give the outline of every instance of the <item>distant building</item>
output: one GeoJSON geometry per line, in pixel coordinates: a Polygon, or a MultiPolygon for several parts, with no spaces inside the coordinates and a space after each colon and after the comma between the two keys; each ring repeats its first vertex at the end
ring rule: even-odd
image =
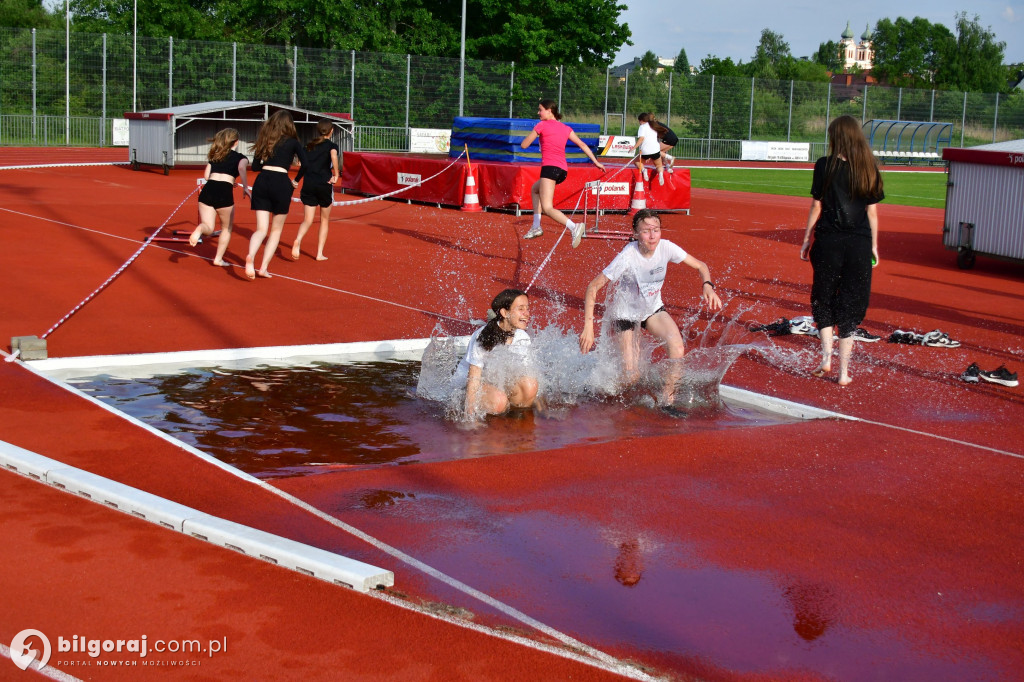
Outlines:
{"type": "MultiPolygon", "coordinates": [[[[641,58],[638,57],[627,63],[615,66],[610,69],[610,76],[624,79],[627,71],[632,72],[640,68],[641,58]]],[[[674,67],[675,62],[675,58],[664,58],[658,57],[658,67],[655,73],[660,73],[666,69],[670,69],[674,67]]]]}
{"type": "Polygon", "coordinates": [[[848,70],[855,67],[863,71],[869,71],[873,64],[872,34],[867,25],[859,43],[854,43],[853,34],[848,21],[846,28],[841,35],[840,47],[844,70],[848,70]]]}

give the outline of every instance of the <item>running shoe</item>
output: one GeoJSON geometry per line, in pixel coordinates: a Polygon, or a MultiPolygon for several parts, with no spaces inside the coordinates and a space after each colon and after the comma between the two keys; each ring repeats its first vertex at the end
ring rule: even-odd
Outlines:
{"type": "Polygon", "coordinates": [[[858,327],[852,335],[855,341],[858,341],[870,343],[878,342],[881,338],[880,336],[874,335],[869,332],[864,328],[858,327]]]}
{"type": "Polygon", "coordinates": [[[935,330],[921,336],[920,344],[931,347],[937,347],[956,348],[961,346],[960,342],[952,339],[945,333],[940,330],[935,330]]]}
{"type": "Polygon", "coordinates": [[[965,382],[972,383],[979,383],[981,370],[977,363],[971,363],[965,371],[960,375],[960,379],[965,382]]]}
{"type": "Polygon", "coordinates": [[[543,231],[540,225],[534,226],[525,234],[524,239],[532,239],[543,235],[543,231]]]}
{"type": "Polygon", "coordinates": [[[649,183],[649,174],[647,168],[645,167],[642,172],[642,176],[644,181],[649,183]]]}
{"type": "Polygon", "coordinates": [[[578,224],[574,224],[571,232],[572,234],[572,248],[577,248],[580,244],[585,234],[585,226],[582,222],[578,224]]]}
{"type": "Polygon", "coordinates": [[[664,184],[664,172],[659,172],[658,175],[658,179],[659,185],[663,186],[664,184]]]}
{"type": "Polygon", "coordinates": [[[1014,387],[1018,386],[1018,377],[1017,373],[1011,373],[1005,366],[1002,365],[995,370],[989,371],[980,370],[980,378],[988,382],[1000,384],[1005,386],[1014,387]]]}

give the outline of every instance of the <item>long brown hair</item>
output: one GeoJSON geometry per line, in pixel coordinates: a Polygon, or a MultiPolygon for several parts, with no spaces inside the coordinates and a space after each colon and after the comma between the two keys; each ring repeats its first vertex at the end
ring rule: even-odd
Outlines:
{"type": "Polygon", "coordinates": [[[646,122],[657,134],[662,135],[668,132],[668,128],[659,122],[654,113],[642,113],[638,115],[638,119],[641,123],[646,122]]]}
{"type": "Polygon", "coordinates": [[[492,301],[491,310],[494,316],[490,318],[478,337],[478,341],[484,349],[488,351],[514,337],[515,331],[507,332],[498,325],[506,318],[501,315],[501,310],[509,311],[518,297],[527,295],[523,291],[515,289],[506,289],[499,293],[492,301]]]}
{"type": "Polygon", "coordinates": [[[826,177],[830,180],[836,171],[840,162],[840,157],[845,158],[849,166],[849,175],[850,183],[849,192],[851,197],[860,199],[878,196],[882,192],[883,184],[876,160],[858,121],[850,115],[844,115],[833,120],[828,129],[829,147],[829,159],[826,177]]]}
{"type": "Polygon", "coordinates": [[[211,145],[208,154],[208,162],[213,163],[223,160],[231,150],[233,146],[239,139],[239,134],[237,130],[233,128],[225,128],[216,132],[213,138],[210,139],[211,145]]]}
{"type": "Polygon", "coordinates": [[[556,101],[549,99],[542,99],[539,103],[542,107],[552,112],[554,119],[561,121],[562,115],[559,111],[558,103],[556,101]]]}
{"type": "Polygon", "coordinates": [[[330,120],[322,119],[317,123],[316,136],[306,146],[306,151],[312,151],[315,147],[333,134],[334,126],[330,120]]]}
{"type": "Polygon", "coordinates": [[[284,137],[298,138],[292,115],[284,109],[280,109],[272,114],[259,130],[253,148],[254,157],[264,162],[273,154],[274,150],[284,137]]]}

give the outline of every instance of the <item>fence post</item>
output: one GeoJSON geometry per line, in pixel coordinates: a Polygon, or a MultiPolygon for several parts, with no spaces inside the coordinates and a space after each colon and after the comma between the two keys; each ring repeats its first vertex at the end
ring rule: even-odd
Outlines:
{"type": "Polygon", "coordinates": [[[673,77],[674,69],[669,71],[669,81],[667,111],[666,122],[665,126],[670,127],[671,125],[671,108],[673,85],[673,77]]]}
{"type": "Polygon", "coordinates": [[[711,139],[712,133],[713,111],[714,91],[715,81],[715,75],[712,73],[709,102],[709,120],[707,142],[707,154],[706,158],[710,160],[711,150],[711,139]]]}
{"type": "Polygon", "coordinates": [[[610,67],[606,67],[606,78],[604,104],[604,123],[603,130],[606,135],[609,134],[608,127],[608,112],[610,67]]]}
{"type": "Polygon", "coordinates": [[[407,139],[407,148],[411,141],[411,136],[409,132],[410,116],[411,81],[411,55],[407,53],[407,67],[406,90],[406,105],[405,124],[407,139]]]}
{"type": "Polygon", "coordinates": [[[37,62],[36,39],[36,29],[32,28],[32,112],[33,116],[32,121],[32,129],[33,141],[35,142],[37,138],[37,83],[37,62]]]}
{"type": "Polygon", "coordinates": [[[563,83],[564,65],[559,65],[559,78],[558,99],[558,103],[559,111],[561,111],[562,105],[562,93],[563,83]]]}
{"type": "Polygon", "coordinates": [[[515,62],[513,61],[511,62],[510,83],[509,106],[509,118],[513,117],[514,89],[514,74],[515,62]]]}
{"type": "Polygon", "coordinates": [[[790,95],[789,102],[789,109],[787,125],[787,142],[791,141],[792,113],[793,109],[794,93],[794,80],[791,79],[790,95]]]}
{"type": "Polygon", "coordinates": [[[621,129],[621,135],[625,135],[625,123],[628,106],[628,97],[629,75],[630,71],[627,68],[625,74],[623,106],[621,129]]]}
{"type": "Polygon", "coordinates": [[[107,87],[107,70],[106,66],[107,58],[107,33],[102,33],[102,45],[103,49],[102,56],[102,106],[100,122],[100,131],[99,138],[100,146],[105,146],[105,140],[106,105],[107,87]]]}
{"type": "Polygon", "coordinates": [[[961,137],[960,146],[963,147],[964,143],[964,137],[966,117],[967,97],[967,93],[965,90],[964,94],[962,112],[961,137]]]}
{"type": "Polygon", "coordinates": [[[70,14],[66,10],[66,41],[65,70],[65,140],[66,145],[70,146],[70,14]]]}
{"type": "Polygon", "coordinates": [[[297,66],[298,56],[297,45],[293,45],[293,63],[292,86],[292,99],[291,103],[293,107],[297,105],[297,66]]]}
{"type": "Polygon", "coordinates": [[[232,91],[231,100],[236,102],[237,96],[237,42],[232,42],[232,91]]]}
{"type": "Polygon", "coordinates": [[[173,107],[173,37],[169,37],[169,53],[168,76],[168,107],[173,107]]]}
{"type": "Polygon", "coordinates": [[[995,95],[994,124],[993,122],[993,135],[992,142],[995,143],[997,136],[998,113],[999,103],[999,94],[998,91],[995,95]]]}
{"type": "Polygon", "coordinates": [[[350,92],[350,115],[355,122],[355,108],[354,104],[355,82],[355,67],[356,63],[355,50],[351,50],[351,69],[350,92]]]}
{"type": "Polygon", "coordinates": [[[831,87],[831,81],[830,81],[827,88],[826,103],[825,130],[825,141],[826,151],[827,153],[828,135],[828,129],[830,122],[830,109],[831,87]]]}
{"type": "Polygon", "coordinates": [[[932,89],[931,94],[931,106],[930,111],[929,122],[934,122],[934,115],[935,95],[935,91],[936,90],[932,89]]]}
{"type": "Polygon", "coordinates": [[[749,109],[748,136],[747,140],[752,140],[752,123],[754,104],[755,81],[755,77],[751,77],[751,85],[749,109]]]}
{"type": "Polygon", "coordinates": [[[898,90],[898,96],[897,113],[896,120],[902,120],[901,116],[902,100],[902,92],[903,88],[901,86],[898,90]]]}
{"type": "Polygon", "coordinates": [[[866,119],[866,111],[868,95],[868,90],[869,86],[865,83],[862,98],[862,118],[861,123],[862,127],[866,119]]]}

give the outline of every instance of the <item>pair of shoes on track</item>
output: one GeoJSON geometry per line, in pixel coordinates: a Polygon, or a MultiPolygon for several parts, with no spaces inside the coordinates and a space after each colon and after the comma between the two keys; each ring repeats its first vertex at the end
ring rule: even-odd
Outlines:
{"type": "Polygon", "coordinates": [[[950,338],[949,335],[939,330],[935,330],[926,334],[920,334],[910,331],[895,330],[889,337],[888,342],[912,345],[922,345],[931,347],[955,348],[960,347],[961,343],[950,338]]]}
{"type": "Polygon", "coordinates": [[[855,341],[870,343],[878,342],[882,337],[873,334],[861,327],[857,327],[852,336],[855,341]]]}
{"type": "Polygon", "coordinates": [[[791,324],[790,333],[797,335],[806,335],[815,337],[819,336],[818,329],[814,326],[813,319],[809,316],[803,316],[791,320],[791,324]]]}
{"type": "Polygon", "coordinates": [[[779,336],[791,334],[791,323],[787,318],[783,317],[774,322],[763,325],[758,324],[748,327],[749,331],[754,332],[764,331],[771,336],[779,336]]]}
{"type": "Polygon", "coordinates": [[[977,363],[971,363],[960,377],[964,381],[970,383],[977,383],[981,380],[1010,387],[1015,387],[1019,385],[1017,372],[1010,372],[1004,365],[1000,365],[997,369],[990,371],[981,370],[977,363]]]}

